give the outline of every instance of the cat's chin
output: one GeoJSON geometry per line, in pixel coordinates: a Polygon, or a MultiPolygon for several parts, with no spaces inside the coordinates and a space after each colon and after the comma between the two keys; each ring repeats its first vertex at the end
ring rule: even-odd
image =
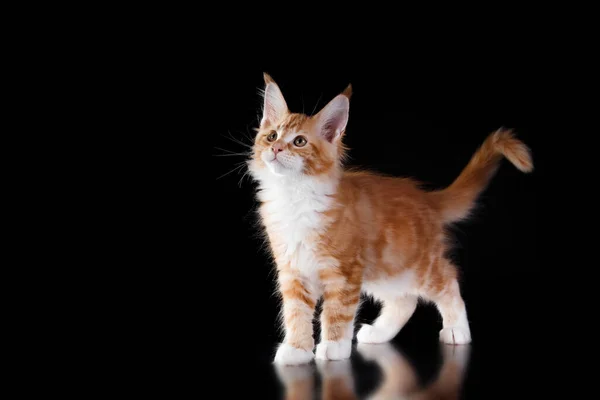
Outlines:
{"type": "Polygon", "coordinates": [[[283,177],[291,174],[293,171],[282,164],[279,160],[275,159],[273,160],[265,163],[273,175],[280,177],[283,177]]]}
{"type": "Polygon", "coordinates": [[[285,167],[279,162],[276,160],[271,161],[266,163],[267,167],[272,174],[276,176],[283,176],[285,175],[284,171],[285,167]]]}

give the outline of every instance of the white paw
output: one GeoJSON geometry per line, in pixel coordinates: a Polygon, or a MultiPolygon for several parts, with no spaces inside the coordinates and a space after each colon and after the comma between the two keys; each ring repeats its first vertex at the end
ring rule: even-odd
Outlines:
{"type": "Polygon", "coordinates": [[[444,343],[449,344],[458,345],[467,344],[471,342],[471,337],[469,328],[453,327],[448,327],[440,330],[440,341],[444,343]]]}
{"type": "Polygon", "coordinates": [[[339,341],[323,341],[317,345],[316,351],[316,355],[317,359],[326,360],[342,360],[350,358],[352,347],[352,342],[349,340],[341,340],[339,341]]]}
{"type": "Polygon", "coordinates": [[[359,343],[366,343],[377,344],[386,342],[390,341],[393,337],[389,333],[384,331],[380,328],[367,324],[363,324],[356,337],[359,343]]]}
{"type": "Polygon", "coordinates": [[[293,347],[291,345],[283,343],[279,347],[276,353],[274,361],[276,364],[285,365],[296,365],[305,364],[310,362],[314,359],[314,354],[310,351],[305,350],[293,347]]]}

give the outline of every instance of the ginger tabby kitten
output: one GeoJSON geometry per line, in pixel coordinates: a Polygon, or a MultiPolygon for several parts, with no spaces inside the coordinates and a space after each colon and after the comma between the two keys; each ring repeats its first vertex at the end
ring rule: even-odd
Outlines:
{"type": "Polygon", "coordinates": [[[442,191],[425,191],[412,179],[389,177],[370,172],[344,170],[343,162],[346,149],[342,142],[349,116],[350,87],[330,101],[320,112],[313,116],[290,112],[278,85],[265,73],[263,114],[249,162],[249,171],[258,184],[259,213],[277,269],[278,288],[283,300],[282,314],[286,337],[277,350],[274,362],[284,364],[303,364],[314,359],[338,360],[350,358],[354,330],[354,321],[362,292],[383,303],[381,313],[372,325],[364,324],[355,336],[359,343],[381,343],[391,340],[402,328],[414,312],[419,298],[435,303],[443,319],[443,328],[439,334],[441,342],[458,345],[470,343],[471,337],[465,306],[460,293],[456,267],[445,256],[448,249],[446,225],[467,218],[479,194],[483,191],[504,157],[523,172],[531,172],[533,167],[529,149],[508,130],[498,130],[487,138],[455,181],[442,191]],[[316,303],[322,296],[321,337],[314,354],[313,319],[316,303]]]}

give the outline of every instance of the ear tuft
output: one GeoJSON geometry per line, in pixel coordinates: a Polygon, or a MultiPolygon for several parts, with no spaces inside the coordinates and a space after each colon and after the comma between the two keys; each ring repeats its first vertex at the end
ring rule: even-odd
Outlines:
{"type": "Polygon", "coordinates": [[[275,82],[271,76],[268,73],[264,72],[263,75],[264,80],[265,84],[274,83],[276,83],[275,82]]]}
{"type": "Polygon", "coordinates": [[[288,112],[288,108],[286,102],[280,89],[274,80],[266,73],[262,73],[265,81],[263,109],[263,116],[261,122],[261,126],[269,124],[275,124],[288,112]]]}
{"type": "Polygon", "coordinates": [[[352,86],[350,83],[342,93],[342,95],[346,96],[349,100],[351,98],[352,94],[352,86]]]}

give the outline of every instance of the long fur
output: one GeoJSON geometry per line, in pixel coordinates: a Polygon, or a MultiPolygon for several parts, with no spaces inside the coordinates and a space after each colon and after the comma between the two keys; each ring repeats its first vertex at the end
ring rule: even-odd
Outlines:
{"type": "Polygon", "coordinates": [[[529,148],[516,138],[512,130],[500,129],[486,139],[454,182],[444,190],[432,193],[439,205],[443,220],[449,223],[467,219],[478,197],[487,186],[495,174],[503,157],[507,158],[520,171],[528,173],[534,170],[529,148]]]}
{"type": "Polygon", "coordinates": [[[349,115],[350,87],[333,99],[314,116],[289,112],[281,91],[272,78],[266,75],[263,114],[249,161],[249,171],[258,185],[259,219],[276,266],[278,290],[282,300],[281,312],[284,339],[275,356],[276,363],[301,364],[315,358],[338,360],[350,357],[356,315],[362,294],[371,296],[382,304],[381,314],[372,325],[363,325],[355,336],[360,343],[380,343],[389,341],[399,332],[415,310],[419,298],[436,304],[443,320],[440,341],[453,344],[466,344],[472,340],[466,310],[457,279],[457,269],[448,257],[447,224],[468,218],[478,198],[497,170],[504,156],[522,172],[532,172],[533,166],[529,149],[509,130],[501,129],[489,135],[454,182],[444,190],[426,191],[413,179],[381,175],[371,172],[346,169],[343,162],[348,150],[343,142],[349,115]],[[322,299],[321,337],[315,353],[312,324],[316,303],[322,299]]]}

